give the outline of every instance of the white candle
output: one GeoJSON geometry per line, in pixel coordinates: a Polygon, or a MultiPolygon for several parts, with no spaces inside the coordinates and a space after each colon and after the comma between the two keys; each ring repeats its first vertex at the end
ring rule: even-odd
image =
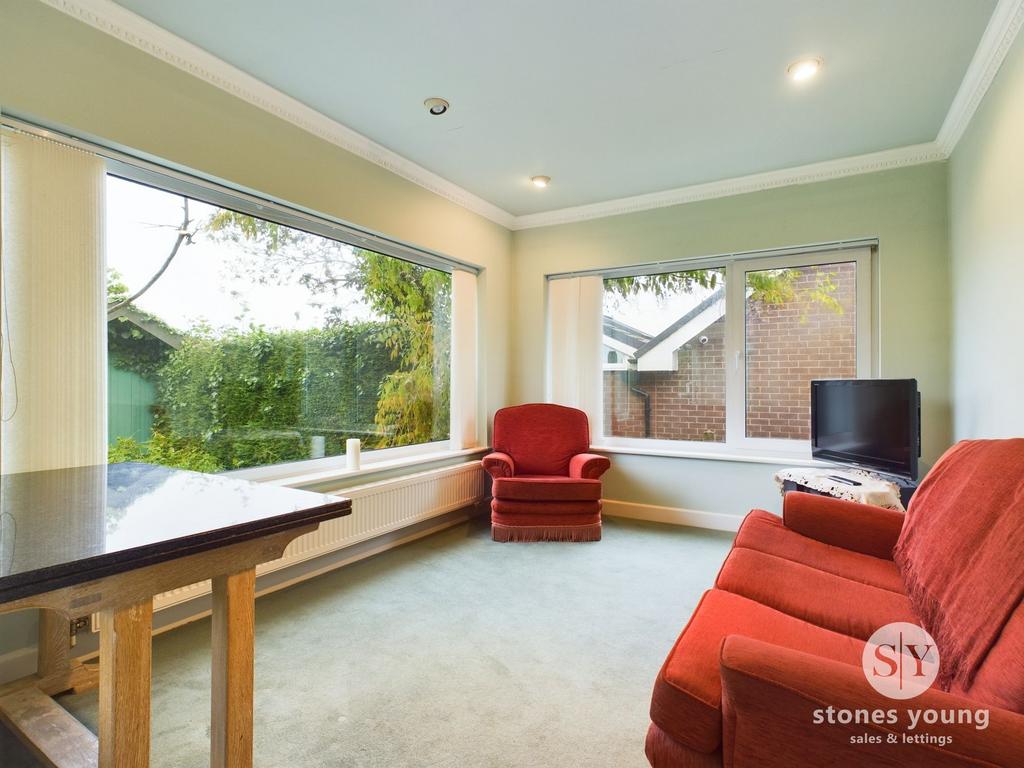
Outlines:
{"type": "Polygon", "coordinates": [[[352,438],[346,440],[346,450],[347,468],[350,470],[358,470],[360,467],[360,452],[361,444],[359,439],[352,438]]]}

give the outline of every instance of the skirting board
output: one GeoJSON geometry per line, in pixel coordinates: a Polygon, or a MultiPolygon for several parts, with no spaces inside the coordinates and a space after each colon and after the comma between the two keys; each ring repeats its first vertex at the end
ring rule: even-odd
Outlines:
{"type": "Polygon", "coordinates": [[[611,517],[619,517],[723,531],[737,531],[744,516],[722,513],[718,513],[605,499],[603,501],[602,514],[611,517]]]}

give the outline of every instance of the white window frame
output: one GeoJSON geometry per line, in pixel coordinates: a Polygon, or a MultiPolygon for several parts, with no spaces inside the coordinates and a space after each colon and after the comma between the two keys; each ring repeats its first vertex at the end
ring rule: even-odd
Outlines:
{"type": "MultiPolygon", "coordinates": [[[[874,303],[873,262],[877,242],[872,240],[801,247],[769,252],[736,254],[657,264],[654,269],[642,266],[614,271],[615,276],[647,274],[717,268],[724,268],[726,299],[725,329],[726,401],[726,433],[724,442],[630,438],[605,435],[603,410],[593,428],[594,448],[654,455],[680,455],[713,458],[730,458],[771,457],[783,460],[810,460],[810,441],[772,438],[750,438],[746,436],[746,324],[745,297],[747,272],[850,262],[856,263],[856,374],[859,379],[878,375],[875,351],[873,312],[874,303]]],[[[603,409],[603,395],[598,399],[603,409]]]]}
{"type": "MultiPolygon", "coordinates": [[[[345,455],[232,470],[224,473],[245,479],[291,485],[308,480],[323,481],[474,454],[482,448],[479,412],[479,267],[353,226],[342,221],[189,172],[165,166],[89,140],[58,133],[59,141],[90,150],[105,159],[107,174],[221,207],[237,211],[340,242],[450,273],[453,279],[452,316],[452,350],[450,382],[451,423],[449,440],[363,451],[360,470],[349,470],[345,455]]],[[[49,136],[57,133],[5,116],[4,123],[34,134],[49,136]]]]}

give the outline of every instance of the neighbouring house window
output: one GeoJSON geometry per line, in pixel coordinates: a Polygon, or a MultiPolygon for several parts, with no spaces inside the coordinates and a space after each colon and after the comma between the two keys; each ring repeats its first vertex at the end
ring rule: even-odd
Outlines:
{"type": "Polygon", "coordinates": [[[117,177],[107,176],[107,282],[109,461],[139,460],[205,471],[237,469],[341,455],[348,438],[360,438],[365,450],[448,440],[450,379],[452,274],[117,177]]]}
{"type": "Polygon", "coordinates": [[[601,329],[601,443],[613,446],[700,443],[740,449],[774,448],[800,450],[809,438],[810,382],[815,379],[839,379],[871,376],[870,249],[864,247],[780,256],[731,258],[697,269],[620,270],[604,276],[601,329]]]}

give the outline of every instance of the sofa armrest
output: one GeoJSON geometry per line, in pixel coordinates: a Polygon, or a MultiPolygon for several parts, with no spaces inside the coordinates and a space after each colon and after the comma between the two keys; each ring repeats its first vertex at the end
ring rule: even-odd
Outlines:
{"type": "Polygon", "coordinates": [[[497,452],[493,452],[484,456],[482,460],[482,464],[484,468],[490,475],[494,479],[514,476],[515,468],[514,462],[511,456],[505,453],[497,452]]]}
{"type": "Polygon", "coordinates": [[[610,468],[610,459],[596,454],[586,453],[574,455],[570,460],[569,471],[569,476],[574,479],[598,479],[610,468]]]}
{"type": "Polygon", "coordinates": [[[783,519],[785,526],[805,536],[829,544],[876,557],[890,560],[904,522],[904,513],[856,502],[794,491],[785,494],[783,505],[783,519]]]}
{"type": "Polygon", "coordinates": [[[721,671],[723,690],[723,751],[726,766],[827,765],[837,768],[855,768],[874,764],[897,765],[1024,765],[1024,716],[933,689],[907,701],[895,701],[876,692],[868,685],[860,665],[854,666],[736,635],[725,638],[721,653],[721,671]],[[932,710],[940,714],[938,724],[927,724],[920,713],[932,710]],[[942,712],[954,712],[957,722],[942,724],[942,712]],[[848,724],[841,713],[868,713],[848,724]]]}

